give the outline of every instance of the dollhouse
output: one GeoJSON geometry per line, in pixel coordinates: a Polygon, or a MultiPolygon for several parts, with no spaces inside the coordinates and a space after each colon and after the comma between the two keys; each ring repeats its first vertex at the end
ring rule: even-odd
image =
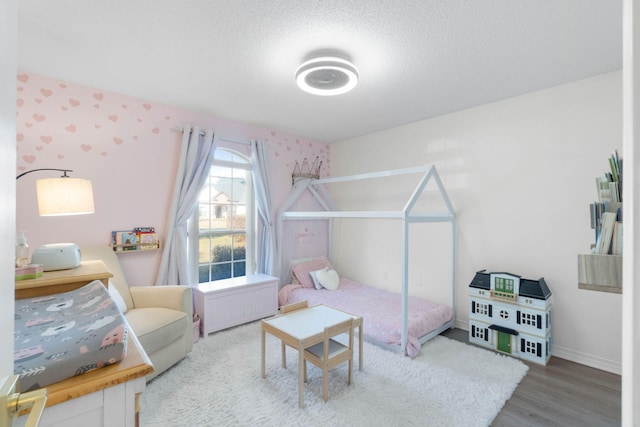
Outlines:
{"type": "Polygon", "coordinates": [[[487,273],[485,269],[477,272],[469,285],[469,342],[506,354],[536,363],[546,365],[551,355],[551,293],[544,279],[534,280],[524,279],[519,276],[504,272],[487,273]]]}

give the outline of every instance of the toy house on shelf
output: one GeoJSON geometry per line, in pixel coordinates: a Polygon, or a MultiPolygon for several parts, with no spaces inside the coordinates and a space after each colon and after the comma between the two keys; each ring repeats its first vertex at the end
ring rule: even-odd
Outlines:
{"type": "Polygon", "coordinates": [[[469,286],[470,313],[469,318],[469,342],[539,364],[546,365],[551,355],[551,293],[544,279],[534,280],[524,279],[519,276],[504,272],[489,273],[483,270],[477,272],[469,286]]]}

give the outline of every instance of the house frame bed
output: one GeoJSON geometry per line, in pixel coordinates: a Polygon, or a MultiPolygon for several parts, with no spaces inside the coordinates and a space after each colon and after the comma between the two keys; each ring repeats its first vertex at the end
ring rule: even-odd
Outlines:
{"type": "MultiPolygon", "coordinates": [[[[416,223],[449,223],[451,227],[451,245],[450,264],[451,272],[450,291],[451,307],[453,311],[452,319],[424,336],[417,338],[421,345],[433,337],[454,326],[455,320],[455,277],[456,241],[455,212],[434,164],[425,166],[368,173],[355,175],[320,179],[308,178],[295,183],[292,191],[281,207],[277,221],[278,242],[282,242],[284,221],[297,220],[320,219],[328,220],[329,233],[328,246],[331,254],[332,219],[338,218],[387,219],[401,221],[402,225],[401,254],[402,265],[401,282],[401,306],[402,326],[400,351],[406,351],[408,336],[409,264],[409,225],[416,223]],[[420,178],[416,187],[402,209],[395,211],[346,211],[340,210],[327,192],[325,184],[396,176],[420,173],[420,178]],[[446,212],[415,212],[414,207],[428,184],[433,179],[446,208],[446,212]],[[324,211],[293,211],[289,210],[307,189],[324,211]]],[[[282,252],[279,257],[282,265],[282,252]]]]}

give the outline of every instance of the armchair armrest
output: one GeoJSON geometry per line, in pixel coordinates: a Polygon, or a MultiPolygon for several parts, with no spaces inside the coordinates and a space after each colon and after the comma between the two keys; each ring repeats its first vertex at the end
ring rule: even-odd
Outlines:
{"type": "Polygon", "coordinates": [[[133,286],[129,288],[135,309],[136,308],[163,307],[185,312],[191,317],[193,316],[193,311],[192,288],[187,286],[133,286]]]}

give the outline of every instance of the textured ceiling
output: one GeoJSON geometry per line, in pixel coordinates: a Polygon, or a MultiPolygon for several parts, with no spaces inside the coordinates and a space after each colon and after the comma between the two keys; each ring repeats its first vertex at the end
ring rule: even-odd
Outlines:
{"type": "Polygon", "coordinates": [[[324,142],[334,142],[622,68],[622,0],[222,0],[19,0],[18,70],[31,72],[282,131],[324,142]],[[339,50],[349,57],[360,71],[361,81],[354,91],[337,97],[319,97],[302,92],[295,86],[294,73],[299,64],[313,52],[339,50]]]}

